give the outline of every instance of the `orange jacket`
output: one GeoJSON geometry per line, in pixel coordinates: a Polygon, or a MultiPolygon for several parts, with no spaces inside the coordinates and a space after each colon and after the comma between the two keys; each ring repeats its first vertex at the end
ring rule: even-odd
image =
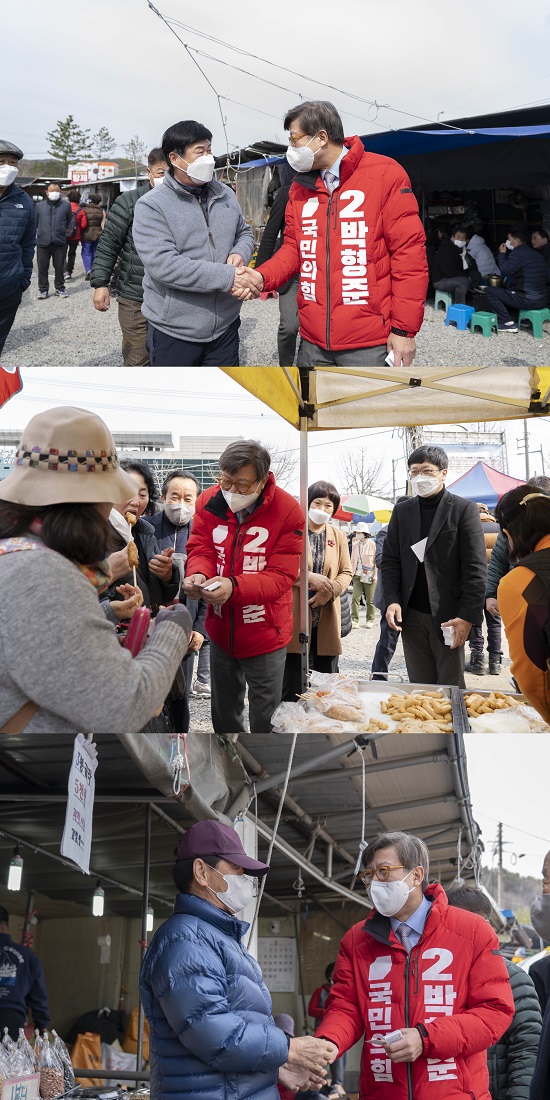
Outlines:
{"type": "Polygon", "coordinates": [[[504,958],[498,954],[498,940],[489,923],[478,916],[448,905],[446,894],[439,884],[427,886],[426,897],[433,900],[422,935],[409,956],[391,928],[390,920],[373,910],[366,920],[355,925],[343,936],[333,975],[333,985],[322,1022],[315,1033],[333,1041],[343,1054],[365,1035],[358,1095],[374,1100],[490,1100],[486,1051],[507,1029],[514,1015],[514,1003],[504,958]],[[378,1035],[421,1024],[425,1033],[423,1053],[413,1063],[392,1063],[376,1040],[378,1035]]]}
{"type": "MultiPolygon", "coordinates": [[[[547,665],[550,655],[545,629],[548,617],[548,601],[543,581],[530,569],[519,564],[501,579],[498,589],[498,604],[506,634],[511,660],[511,671],[526,699],[536,709],[546,722],[550,724],[550,693],[547,681],[547,665]]],[[[535,552],[550,549],[550,534],[541,539],[535,548],[535,552]]]]}

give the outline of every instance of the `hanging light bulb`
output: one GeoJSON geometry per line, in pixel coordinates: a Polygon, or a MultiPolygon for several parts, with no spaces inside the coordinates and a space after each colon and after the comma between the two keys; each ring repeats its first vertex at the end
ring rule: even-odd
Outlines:
{"type": "Polygon", "coordinates": [[[9,869],[7,887],[9,891],[19,891],[21,887],[23,865],[23,860],[20,854],[19,848],[17,845],[9,865],[9,869]]]}
{"type": "Polygon", "coordinates": [[[149,932],[153,931],[154,921],[154,912],[153,907],[149,906],[147,911],[146,924],[146,931],[149,932]]]}
{"type": "Polygon", "coordinates": [[[93,915],[101,917],[104,913],[104,903],[105,895],[98,879],[93,896],[93,915]]]}

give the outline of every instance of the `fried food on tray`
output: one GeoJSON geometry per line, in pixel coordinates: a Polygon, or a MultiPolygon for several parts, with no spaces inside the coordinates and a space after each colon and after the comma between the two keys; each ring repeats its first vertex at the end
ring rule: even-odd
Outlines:
{"type": "Polygon", "coordinates": [[[488,696],[483,696],[477,693],[465,694],[465,702],[468,716],[472,718],[478,717],[483,714],[489,714],[495,711],[507,709],[518,705],[518,700],[512,698],[508,695],[499,691],[493,691],[488,696]]]}
{"type": "Polygon", "coordinates": [[[372,733],[385,731],[389,729],[388,724],[371,717],[368,721],[358,726],[357,733],[372,733]]]}
{"type": "Polygon", "coordinates": [[[360,722],[364,717],[364,713],[360,710],[347,704],[337,703],[324,710],[324,714],[328,717],[341,721],[360,722]]]}

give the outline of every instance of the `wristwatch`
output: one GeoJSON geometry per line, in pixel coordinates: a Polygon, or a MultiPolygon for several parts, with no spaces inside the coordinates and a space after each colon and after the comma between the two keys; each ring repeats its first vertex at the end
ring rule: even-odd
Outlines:
{"type": "Polygon", "coordinates": [[[392,326],[390,330],[392,334],[397,335],[402,337],[413,338],[415,334],[392,326]]]}

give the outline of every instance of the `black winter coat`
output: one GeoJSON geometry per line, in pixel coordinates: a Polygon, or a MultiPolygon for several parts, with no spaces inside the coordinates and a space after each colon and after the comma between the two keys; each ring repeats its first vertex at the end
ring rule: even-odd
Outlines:
{"type": "MultiPolygon", "coordinates": [[[[485,542],[477,505],[444,489],[432,523],[426,546],[424,561],[432,615],[438,625],[456,616],[476,625],[482,623],[485,600],[487,566],[485,542]]],[[[416,581],[418,560],[411,547],[421,539],[420,503],[416,496],[395,505],[388,527],[382,558],[382,583],[386,606],[396,602],[405,613],[416,581]]]]}
{"type": "Polygon", "coordinates": [[[377,532],[375,540],[375,561],[378,571],[378,578],[373,599],[374,605],[380,610],[382,615],[384,615],[387,605],[385,601],[381,570],[384,545],[388,529],[387,524],[377,532]]]}
{"type": "Polygon", "coordinates": [[[501,274],[508,278],[511,289],[528,297],[533,304],[533,308],[544,307],[546,303],[547,268],[544,259],[537,250],[524,243],[506,253],[499,253],[497,258],[501,274]]]}
{"type": "MultiPolygon", "coordinates": [[[[185,553],[186,545],[192,530],[192,518],[187,525],[178,527],[171,523],[163,510],[149,517],[148,521],[154,529],[158,546],[162,551],[172,547],[179,553],[185,553]]],[[[207,608],[206,600],[193,600],[181,594],[178,600],[187,607],[193,621],[193,630],[202,634],[208,645],[208,638],[205,623],[207,608]]]]}
{"type": "Polygon", "coordinates": [[[11,184],[0,197],[0,301],[16,293],[20,289],[25,290],[30,286],[36,237],[34,207],[32,199],[16,184],[11,184]]]}
{"type": "Polygon", "coordinates": [[[62,198],[54,202],[46,198],[36,204],[35,208],[36,226],[36,242],[38,247],[46,247],[52,245],[66,244],[66,232],[72,217],[72,211],[70,203],[62,198]]]}
{"type": "Polygon", "coordinates": [[[122,194],[117,198],[111,208],[99,241],[91,272],[90,284],[94,289],[108,287],[119,256],[120,256],[120,267],[117,279],[117,291],[121,297],[140,302],[144,301],[142,284],[144,268],[133,242],[132,229],[135,207],[139,198],[151,190],[149,183],[122,194]]]}
{"type": "Polygon", "coordinates": [[[550,1095],[550,1001],[548,1001],[544,1015],[537,1058],[529,1094],[529,1100],[547,1100],[550,1095]]]}
{"type": "Polygon", "coordinates": [[[439,247],[432,258],[430,272],[431,281],[434,284],[445,278],[450,278],[460,276],[468,276],[468,271],[464,268],[463,264],[461,252],[449,237],[444,237],[441,242],[439,247]]]}
{"type": "MultiPolygon", "coordinates": [[[[288,201],[290,186],[282,186],[277,190],[268,220],[258,249],[255,267],[258,268],[270,259],[282,245],[284,236],[286,209],[288,201]]],[[[277,294],[284,294],[290,287],[294,280],[290,280],[278,287],[277,294]]]]}
{"type": "Polygon", "coordinates": [[[534,1072],[542,1024],[540,1006],[533,982],[527,973],[509,961],[505,959],[506,966],[509,974],[515,1007],[515,1015],[508,1029],[499,1041],[487,1050],[487,1057],[489,1073],[489,1089],[493,1100],[529,1100],[530,1084],[534,1072]]]}
{"type": "Polygon", "coordinates": [[[513,567],[510,563],[509,558],[508,543],[506,537],[500,532],[491,553],[487,571],[486,598],[497,598],[498,586],[501,580],[509,571],[513,567]]]}
{"type": "MultiPolygon", "coordinates": [[[[180,581],[179,574],[174,566],[175,580],[165,583],[149,570],[148,564],[151,559],[161,551],[156,539],[154,527],[142,516],[131,530],[138,551],[139,565],[136,571],[138,584],[144,594],[144,606],[156,611],[161,604],[165,605],[177,597],[180,581]]],[[[133,584],[133,573],[131,572],[125,576],[113,582],[106,591],[101,600],[101,604],[109,620],[116,624],[118,620],[109,607],[109,602],[120,600],[121,596],[115,589],[125,583],[133,584]]],[[[113,531],[113,544],[117,545],[118,535],[113,531]]]]}

